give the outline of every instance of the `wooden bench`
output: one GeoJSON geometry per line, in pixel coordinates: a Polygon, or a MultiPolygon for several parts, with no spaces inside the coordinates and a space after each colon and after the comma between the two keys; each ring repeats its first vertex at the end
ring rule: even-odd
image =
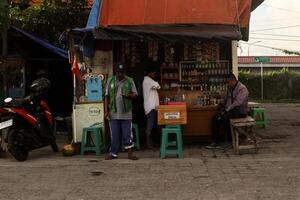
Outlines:
{"type": "Polygon", "coordinates": [[[240,154],[240,150],[247,149],[255,149],[257,153],[258,149],[258,139],[253,131],[253,127],[254,127],[256,123],[254,119],[252,117],[248,116],[244,118],[232,119],[230,119],[231,129],[232,137],[232,141],[234,152],[239,155],[240,154]],[[239,136],[242,135],[243,135],[247,137],[247,140],[248,144],[246,145],[240,145],[240,141],[239,136]]]}

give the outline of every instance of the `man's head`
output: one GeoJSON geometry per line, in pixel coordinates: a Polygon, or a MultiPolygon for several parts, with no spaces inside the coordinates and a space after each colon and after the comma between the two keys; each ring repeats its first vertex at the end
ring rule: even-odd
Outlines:
{"type": "Polygon", "coordinates": [[[44,70],[40,70],[36,73],[36,77],[39,78],[48,78],[48,73],[44,70]]]}
{"type": "Polygon", "coordinates": [[[228,85],[230,88],[234,88],[234,87],[238,81],[236,77],[236,76],[232,73],[228,75],[227,80],[228,85]]]}
{"type": "Polygon", "coordinates": [[[151,78],[154,79],[156,75],[156,70],[153,68],[149,67],[145,70],[145,74],[151,78]]]}
{"type": "Polygon", "coordinates": [[[116,76],[118,80],[120,80],[124,79],[125,75],[125,68],[124,64],[119,63],[119,64],[116,65],[115,70],[116,76]]]}

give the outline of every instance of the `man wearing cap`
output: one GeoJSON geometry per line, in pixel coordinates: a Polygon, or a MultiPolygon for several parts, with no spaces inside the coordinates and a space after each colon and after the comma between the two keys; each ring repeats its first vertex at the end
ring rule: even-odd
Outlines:
{"type": "Polygon", "coordinates": [[[231,136],[230,123],[230,119],[237,118],[242,118],[247,116],[248,110],[248,97],[249,93],[248,90],[245,85],[238,81],[234,74],[230,74],[229,76],[228,74],[228,85],[229,89],[219,113],[215,116],[213,118],[212,122],[212,126],[213,142],[208,146],[205,147],[208,148],[219,148],[218,144],[220,141],[220,130],[221,126],[224,126],[226,134],[229,138],[231,136]]]}
{"type": "Polygon", "coordinates": [[[133,147],[134,147],[132,131],[132,100],[136,99],[137,95],[137,90],[135,85],[133,79],[125,75],[125,68],[123,64],[118,64],[115,69],[116,75],[109,78],[106,85],[105,96],[105,117],[109,119],[109,123],[111,135],[111,145],[109,155],[104,159],[108,160],[112,159],[117,158],[120,145],[120,141],[121,139],[124,146],[124,148],[128,150],[128,159],[137,160],[137,157],[133,155],[133,147]]]}
{"type": "Polygon", "coordinates": [[[160,87],[159,83],[153,80],[155,78],[156,74],[155,70],[152,68],[147,68],[146,71],[146,76],[144,77],[143,84],[143,89],[144,107],[145,113],[147,117],[147,123],[145,132],[146,134],[146,143],[148,148],[152,148],[151,132],[155,124],[156,115],[156,111],[155,108],[160,105],[159,104],[159,98],[157,90],[161,88],[160,87]]]}

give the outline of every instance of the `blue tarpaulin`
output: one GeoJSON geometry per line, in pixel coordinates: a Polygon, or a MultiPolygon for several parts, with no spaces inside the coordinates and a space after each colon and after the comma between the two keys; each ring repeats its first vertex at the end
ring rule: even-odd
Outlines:
{"type": "Polygon", "coordinates": [[[100,8],[101,4],[101,0],[94,0],[92,8],[89,14],[89,16],[86,26],[86,28],[93,28],[98,26],[99,24],[99,18],[101,10],[100,8]]]}
{"type": "Polygon", "coordinates": [[[62,49],[55,46],[49,43],[41,38],[35,36],[27,32],[26,31],[16,27],[12,26],[11,28],[17,31],[23,35],[24,35],[32,40],[37,43],[54,53],[66,59],[68,59],[68,54],[67,50],[62,49]]]}
{"type": "MultiPolygon", "coordinates": [[[[91,32],[93,29],[94,28],[98,26],[100,10],[101,2],[101,0],[94,0],[92,8],[89,14],[89,17],[85,28],[80,30],[82,32],[91,32]]],[[[84,49],[83,52],[85,56],[89,57],[93,57],[95,52],[95,39],[92,34],[88,34],[85,39],[84,41],[83,48],[84,49]]]]}

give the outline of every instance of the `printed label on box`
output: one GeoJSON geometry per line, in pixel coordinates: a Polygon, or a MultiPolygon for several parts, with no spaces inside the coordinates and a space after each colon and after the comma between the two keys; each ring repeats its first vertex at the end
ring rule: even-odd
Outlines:
{"type": "Polygon", "coordinates": [[[180,119],[180,112],[168,112],[164,113],[164,119],[170,119],[168,120],[173,119],[180,119]]]}

